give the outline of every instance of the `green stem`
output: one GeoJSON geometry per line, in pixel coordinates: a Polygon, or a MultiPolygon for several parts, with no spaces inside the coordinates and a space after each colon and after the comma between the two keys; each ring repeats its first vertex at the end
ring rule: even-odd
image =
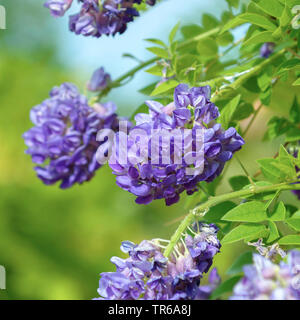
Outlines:
{"type": "Polygon", "coordinates": [[[121,84],[121,82],[135,75],[135,73],[158,60],[157,59],[156,57],[142,63],[136,67],[126,73],[115,80],[112,84],[115,84],[115,86],[119,84],[121,84]]]}
{"type": "Polygon", "coordinates": [[[185,41],[184,41],[178,45],[178,49],[181,49],[186,46],[194,42],[196,42],[207,38],[211,36],[215,35],[221,31],[221,29],[220,27],[216,27],[216,28],[210,30],[206,32],[189,39],[185,41]]]}
{"type": "Polygon", "coordinates": [[[242,169],[247,177],[249,181],[252,185],[255,185],[248,171],[241,161],[237,155],[235,155],[235,157],[242,169]]]}
{"type": "Polygon", "coordinates": [[[294,181],[292,182],[288,182],[266,186],[259,187],[257,186],[252,186],[248,189],[233,192],[216,196],[212,198],[201,204],[192,210],[190,212],[184,219],[179,226],[175,232],[172,236],[169,243],[164,252],[164,254],[167,258],[172,252],[174,247],[180,239],[183,233],[192,222],[198,214],[207,211],[209,208],[214,206],[225,201],[237,198],[241,198],[255,194],[277,191],[279,188],[281,191],[288,190],[300,190],[300,184],[292,184],[300,181],[294,181]]]}
{"type": "MultiPolygon", "coordinates": [[[[104,96],[108,94],[112,88],[119,87],[123,81],[129,78],[134,76],[137,72],[159,60],[160,60],[160,57],[155,57],[153,58],[148,60],[140,64],[127,72],[126,73],[110,83],[110,85],[97,96],[99,100],[104,96]]],[[[196,36],[183,42],[178,45],[178,49],[181,49],[190,44],[217,34],[217,33],[222,29],[218,27],[208,31],[202,34],[196,36]]]]}
{"type": "Polygon", "coordinates": [[[263,106],[262,102],[255,112],[252,117],[248,125],[242,134],[242,135],[244,138],[250,129],[256,118],[263,106]]]}
{"type": "Polygon", "coordinates": [[[249,70],[249,71],[242,75],[238,78],[231,84],[227,86],[223,89],[221,90],[217,93],[215,95],[210,101],[215,102],[224,98],[224,97],[227,93],[227,89],[230,88],[234,90],[236,90],[240,87],[248,80],[252,77],[260,72],[265,69],[268,65],[272,63],[283,54],[286,52],[286,49],[283,49],[269,58],[264,60],[263,62],[249,70]]]}
{"type": "Polygon", "coordinates": [[[245,38],[244,37],[240,39],[234,43],[221,54],[222,57],[229,53],[230,51],[236,47],[242,42],[243,42],[245,38]]]}

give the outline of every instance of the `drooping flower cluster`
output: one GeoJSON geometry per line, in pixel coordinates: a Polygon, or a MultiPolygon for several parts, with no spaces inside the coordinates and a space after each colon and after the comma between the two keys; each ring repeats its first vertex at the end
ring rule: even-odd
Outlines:
{"type": "Polygon", "coordinates": [[[267,58],[274,52],[275,44],[272,42],[267,42],[263,44],[260,50],[260,56],[263,58],[267,58]]]}
{"type": "Polygon", "coordinates": [[[100,296],[99,300],[198,300],[208,299],[212,292],[221,281],[215,269],[211,271],[209,279],[209,284],[205,286],[200,286],[200,280],[203,274],[207,272],[211,266],[214,255],[219,252],[221,245],[217,238],[216,234],[218,230],[216,226],[199,223],[192,231],[193,236],[187,234],[182,243],[178,244],[169,259],[164,256],[158,240],[146,241],[142,241],[138,246],[128,240],[122,243],[121,250],[125,253],[129,254],[129,258],[125,259],[114,257],[110,261],[116,265],[116,272],[106,272],[101,274],[98,292],[100,296]]]}
{"type": "Polygon", "coordinates": [[[115,112],[117,107],[111,102],[106,103],[102,105],[96,103],[92,109],[88,104],[86,97],[80,94],[76,86],[69,83],[65,83],[58,87],[53,88],[50,94],[50,98],[46,100],[31,110],[30,118],[35,126],[28,131],[24,133],[23,137],[28,148],[26,153],[31,155],[33,163],[39,164],[35,167],[36,174],[45,184],[49,185],[61,181],[60,188],[67,188],[76,183],[80,184],[91,179],[100,165],[96,160],[96,151],[100,144],[96,139],[97,132],[101,129],[106,128],[114,130],[118,130],[118,118],[115,112]]]}
{"type": "MultiPolygon", "coordinates": [[[[78,0],[81,4],[81,9],[79,13],[70,16],[69,25],[70,30],[76,34],[80,34],[86,36],[100,37],[102,35],[114,35],[118,33],[122,34],[126,29],[129,22],[132,22],[135,17],[140,15],[135,6],[142,3],[142,0],[78,0]]],[[[51,14],[56,17],[60,17],[64,15],[69,8],[71,7],[73,0],[47,0],[45,6],[50,9],[51,14]]],[[[151,6],[155,5],[156,0],[147,0],[146,3],[151,6]]]]}
{"type": "Polygon", "coordinates": [[[171,205],[177,202],[180,194],[185,190],[189,196],[197,190],[200,181],[210,182],[220,175],[226,162],[232,158],[234,152],[238,151],[245,142],[233,127],[225,131],[215,121],[219,116],[218,108],[210,100],[211,92],[209,86],[190,88],[186,84],[181,84],[175,88],[174,102],[166,106],[154,101],[146,101],[149,108],[149,114],[140,113],[135,116],[136,125],[125,138],[121,133],[116,135],[115,151],[110,158],[109,162],[119,186],[137,196],[136,203],[141,204],[147,204],[156,199],[165,199],[167,205],[171,205]],[[124,153],[122,149],[127,148],[127,159],[119,161],[119,155],[124,153]],[[126,140],[126,144],[120,142],[126,140]],[[139,137],[135,136],[138,132],[139,137]]]}
{"type": "Polygon", "coordinates": [[[230,299],[235,300],[300,300],[300,251],[294,250],[288,253],[286,262],[282,261],[279,265],[273,263],[268,259],[258,254],[254,254],[253,259],[254,264],[245,266],[244,269],[244,277],[238,282],[234,288],[233,295],[230,299]]]}

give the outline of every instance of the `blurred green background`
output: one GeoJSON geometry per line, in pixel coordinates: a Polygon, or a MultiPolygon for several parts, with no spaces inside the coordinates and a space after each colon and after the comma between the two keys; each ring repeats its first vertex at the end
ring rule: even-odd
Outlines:
{"type": "MultiPolygon", "coordinates": [[[[92,181],[81,186],[76,186],[69,190],[61,190],[56,186],[45,186],[37,179],[29,156],[25,155],[22,133],[30,128],[29,112],[32,107],[46,98],[52,87],[66,81],[72,81],[82,89],[93,69],[100,67],[95,52],[102,53],[103,59],[109,59],[108,44],[119,46],[106,39],[85,39],[68,34],[66,28],[66,20],[54,20],[42,6],[43,1],[4,0],[0,2],[7,8],[7,30],[0,30],[0,196],[0,265],[5,266],[7,273],[7,290],[0,290],[0,299],[90,299],[96,296],[100,272],[113,270],[113,265],[108,261],[112,255],[120,255],[119,247],[122,240],[131,240],[136,242],[157,237],[168,239],[179,223],[168,224],[187,212],[184,196],[179,204],[167,208],[162,201],[156,201],[147,206],[140,206],[134,203],[134,197],[116,186],[115,178],[107,167],[100,169],[92,181]],[[91,40],[91,46],[87,46],[87,40],[91,40]],[[89,59],[89,52],[93,58],[89,59]]],[[[281,141],[274,141],[266,145],[260,142],[264,133],[266,121],[275,111],[264,110],[257,123],[246,138],[247,144],[239,156],[251,172],[257,171],[256,158],[274,155],[281,141]]],[[[122,113],[130,115],[144,98],[134,92],[148,84],[150,78],[144,74],[139,76],[134,89],[131,83],[129,87],[117,90],[109,97],[118,103],[122,113]],[[132,90],[128,96],[128,90],[132,90]]],[[[179,1],[167,1],[161,12],[173,9],[177,2],[177,15],[172,19],[181,20],[182,24],[192,22],[199,23],[204,10],[214,12],[216,2],[220,5],[217,14],[226,6],[224,1],[204,1],[201,5],[191,0],[189,9],[192,16],[187,15],[180,16],[179,1]]],[[[121,58],[123,52],[135,53],[135,44],[141,52],[145,44],[135,38],[134,28],[131,26],[126,39],[127,45],[120,46],[117,54],[120,60],[107,62],[111,66],[121,64],[112,73],[116,76],[129,69],[134,62],[121,58]]],[[[219,267],[222,278],[226,278],[225,271],[245,245],[224,245],[214,264],[219,267]]],[[[285,86],[279,86],[279,93],[275,95],[272,107],[282,114],[287,112],[293,98],[290,90],[287,97],[285,86]]],[[[163,24],[155,29],[157,34],[167,34],[173,22],[163,24]]],[[[232,160],[228,176],[241,173],[236,161],[232,160]]],[[[219,187],[219,192],[225,192],[229,188],[226,182],[219,187]]],[[[286,194],[290,203],[298,203],[292,194],[286,194]]],[[[140,34],[139,37],[153,37],[153,34],[140,34]]],[[[137,23],[142,23],[142,16],[137,23]]],[[[152,19],[149,15],[144,19],[152,19]]]]}

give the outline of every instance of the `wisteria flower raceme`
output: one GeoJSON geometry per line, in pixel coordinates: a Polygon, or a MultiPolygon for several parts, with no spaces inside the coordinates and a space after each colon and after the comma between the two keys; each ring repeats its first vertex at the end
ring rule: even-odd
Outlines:
{"type": "Polygon", "coordinates": [[[200,280],[205,272],[206,273],[211,265],[214,255],[219,252],[221,245],[217,238],[216,234],[218,230],[216,226],[199,223],[192,231],[192,235],[187,235],[183,241],[176,248],[169,259],[163,256],[161,245],[158,240],[144,241],[137,245],[129,241],[122,242],[121,250],[130,256],[126,259],[122,259],[114,256],[111,261],[116,267],[116,272],[106,272],[101,274],[98,292],[100,296],[99,300],[201,300],[208,299],[213,291],[220,282],[220,278],[215,268],[212,270],[209,277],[209,284],[205,286],[200,286],[200,280]]]}
{"type": "Polygon", "coordinates": [[[258,254],[254,254],[253,259],[253,265],[248,265],[244,267],[244,277],[235,285],[233,293],[232,300],[300,300],[300,251],[296,250],[293,250],[288,253],[286,261],[283,261],[278,265],[272,262],[268,259],[258,254]]]}
{"type": "Polygon", "coordinates": [[[118,118],[115,112],[117,107],[111,102],[103,104],[95,104],[94,108],[89,106],[86,97],[80,94],[77,88],[73,84],[65,83],[58,87],[53,88],[50,94],[50,98],[46,100],[31,110],[30,117],[34,127],[24,133],[23,137],[28,148],[25,152],[32,156],[32,161],[38,165],[35,168],[37,175],[45,184],[49,185],[61,181],[60,188],[68,188],[76,183],[80,184],[91,179],[94,175],[95,171],[100,168],[100,164],[96,160],[96,152],[100,143],[96,141],[96,137],[98,130],[105,128],[116,130],[118,129],[118,118]]]}
{"type": "MultiPolygon", "coordinates": [[[[135,6],[142,3],[142,0],[104,0],[100,2],[97,0],[78,0],[81,5],[81,9],[79,13],[70,16],[69,21],[69,27],[72,32],[86,36],[100,37],[102,35],[114,35],[118,33],[122,34],[127,28],[127,24],[133,21],[136,16],[139,16],[139,12],[135,6]]],[[[48,0],[45,4],[46,7],[50,9],[52,15],[57,17],[59,16],[63,16],[70,7],[73,1],[74,0],[48,0]]],[[[145,2],[152,7],[157,2],[154,0],[149,0],[145,2]]]]}
{"type": "Polygon", "coordinates": [[[109,160],[109,164],[117,178],[117,185],[137,196],[136,203],[141,204],[147,204],[156,199],[165,199],[167,206],[178,202],[180,194],[185,190],[189,196],[198,190],[198,183],[202,181],[210,182],[220,175],[226,162],[232,158],[233,154],[242,147],[244,141],[233,127],[225,131],[215,121],[219,116],[218,108],[210,100],[210,86],[190,88],[186,85],[182,84],[175,88],[174,97],[174,102],[166,106],[154,101],[146,101],[149,108],[149,114],[140,113],[135,116],[136,125],[125,138],[123,133],[117,133],[115,141],[115,150],[109,160]],[[126,161],[119,161],[120,153],[124,153],[124,148],[128,149],[126,161]],[[136,132],[141,132],[140,137],[136,137],[136,132]]]}

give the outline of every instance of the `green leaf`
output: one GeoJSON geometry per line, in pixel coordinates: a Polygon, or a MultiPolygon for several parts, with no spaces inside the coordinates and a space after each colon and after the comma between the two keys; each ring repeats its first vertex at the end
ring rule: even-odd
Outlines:
{"type": "Polygon", "coordinates": [[[298,217],[293,217],[286,220],[285,221],[286,224],[293,229],[297,231],[300,231],[300,216],[298,217]]]}
{"type": "Polygon", "coordinates": [[[291,217],[294,219],[300,219],[300,210],[297,210],[296,206],[295,208],[294,206],[295,210],[294,212],[291,212],[291,217]]]}
{"type": "Polygon", "coordinates": [[[153,75],[161,77],[162,75],[162,71],[163,73],[164,66],[157,64],[153,66],[146,70],[144,71],[146,72],[153,75]]]}
{"type": "Polygon", "coordinates": [[[145,88],[140,89],[139,92],[145,95],[151,96],[150,95],[151,93],[154,89],[157,84],[156,82],[154,83],[153,83],[144,87],[145,88]]]}
{"type": "Polygon", "coordinates": [[[261,90],[260,89],[258,85],[257,78],[258,77],[252,77],[248,79],[243,85],[243,87],[247,89],[249,91],[255,93],[260,93],[261,90]]]}
{"type": "Polygon", "coordinates": [[[251,1],[255,2],[258,7],[268,14],[275,17],[280,18],[282,15],[284,10],[284,6],[277,0],[253,0],[251,1]]]}
{"type": "Polygon", "coordinates": [[[300,105],[299,105],[297,100],[297,96],[295,96],[294,101],[289,113],[289,118],[290,118],[292,122],[297,124],[300,123],[300,105]]]}
{"type": "Polygon", "coordinates": [[[290,125],[289,121],[284,118],[280,118],[275,116],[276,117],[272,117],[268,123],[268,131],[267,131],[269,139],[273,140],[273,139],[278,137],[283,134],[284,134],[289,130],[290,126],[290,125]]]}
{"type": "Polygon", "coordinates": [[[220,24],[220,23],[213,15],[209,14],[203,14],[202,19],[202,24],[205,30],[210,30],[214,28],[220,24]]]}
{"type": "Polygon", "coordinates": [[[266,230],[266,226],[259,224],[242,224],[232,230],[227,234],[226,234],[222,240],[222,244],[227,244],[247,239],[252,238],[258,237],[263,232],[266,230]]]}
{"type": "Polygon", "coordinates": [[[257,81],[257,77],[252,77],[248,79],[243,85],[244,89],[245,88],[249,91],[253,93],[260,93],[261,91],[258,85],[257,81]]]}
{"type": "Polygon", "coordinates": [[[224,129],[228,129],[229,125],[232,120],[234,114],[237,109],[238,106],[241,98],[241,95],[239,95],[234,98],[222,109],[220,118],[219,119],[219,120],[221,124],[224,129]]]}
{"type": "Polygon", "coordinates": [[[278,189],[271,199],[266,203],[265,208],[267,211],[268,212],[272,212],[274,209],[279,197],[281,193],[281,191],[282,190],[278,189]]]}
{"type": "Polygon", "coordinates": [[[170,33],[169,36],[169,43],[171,44],[173,41],[178,31],[180,24],[180,22],[178,22],[173,28],[170,33]]]}
{"type": "Polygon", "coordinates": [[[277,26],[264,16],[258,14],[250,13],[246,13],[238,16],[239,18],[240,19],[263,28],[269,31],[275,32],[274,31],[276,30],[277,26]]]}
{"type": "Polygon", "coordinates": [[[286,217],[286,209],[284,204],[281,200],[279,203],[277,203],[274,209],[269,218],[270,221],[284,221],[286,217]]]}
{"type": "Polygon", "coordinates": [[[246,243],[257,240],[261,238],[262,238],[266,239],[269,235],[270,231],[269,228],[265,228],[265,229],[261,231],[257,234],[250,236],[244,239],[245,244],[246,243]]]}
{"type": "Polygon", "coordinates": [[[151,96],[154,96],[159,95],[168,91],[174,88],[179,84],[178,81],[174,80],[169,80],[167,81],[162,83],[152,91],[151,96]]]}
{"type": "Polygon", "coordinates": [[[300,67],[300,59],[295,59],[297,58],[293,59],[292,59],[285,62],[279,66],[279,70],[278,74],[284,70],[285,71],[286,71],[298,68],[300,67]]]}
{"type": "Polygon", "coordinates": [[[240,19],[238,15],[237,17],[236,17],[225,24],[225,25],[221,31],[220,34],[222,34],[227,31],[231,29],[233,29],[241,25],[246,23],[245,21],[240,19]]]}
{"type": "Polygon", "coordinates": [[[285,140],[285,142],[292,142],[300,140],[300,129],[296,127],[292,127],[287,131],[286,135],[285,140]]]}
{"type": "Polygon", "coordinates": [[[285,173],[286,177],[287,178],[291,179],[296,178],[296,169],[294,164],[295,160],[295,158],[290,154],[287,151],[283,145],[280,146],[280,147],[278,160],[280,165],[285,167],[285,170],[284,168],[283,173],[285,173]]]}
{"type": "Polygon", "coordinates": [[[287,6],[291,9],[298,4],[299,4],[299,0],[283,0],[280,2],[286,3],[287,6]]]}
{"type": "Polygon", "coordinates": [[[294,217],[292,218],[300,217],[300,210],[298,213],[297,209],[298,211],[298,208],[292,205],[288,204],[285,205],[287,212],[287,218],[294,217]]]}
{"type": "Polygon", "coordinates": [[[263,43],[268,42],[272,42],[273,40],[272,32],[268,31],[263,31],[265,32],[261,32],[257,34],[256,34],[249,39],[243,43],[243,47],[249,46],[251,45],[263,43]]]}
{"type": "Polygon", "coordinates": [[[296,86],[300,86],[300,78],[299,78],[291,85],[296,86]]]}
{"type": "Polygon", "coordinates": [[[300,236],[298,235],[289,235],[285,236],[278,241],[278,244],[281,245],[300,245],[300,236]]]}
{"type": "Polygon", "coordinates": [[[159,47],[151,47],[147,48],[147,50],[153,53],[159,57],[166,59],[169,59],[169,54],[167,50],[159,47]]]}
{"type": "Polygon", "coordinates": [[[266,241],[268,243],[270,243],[278,239],[280,236],[276,225],[273,221],[269,221],[268,224],[268,225],[270,232],[268,237],[266,241]]]}
{"type": "Polygon", "coordinates": [[[237,9],[239,6],[239,0],[226,0],[229,5],[237,9]]]}
{"type": "Polygon", "coordinates": [[[289,25],[291,22],[293,18],[291,11],[287,4],[286,4],[283,12],[280,18],[280,25],[281,27],[285,27],[289,25]]]}
{"type": "Polygon", "coordinates": [[[218,47],[215,40],[208,38],[209,39],[205,39],[198,41],[197,46],[197,50],[200,55],[206,57],[213,57],[217,55],[218,51],[218,47]]]}
{"type": "Polygon", "coordinates": [[[220,204],[214,206],[209,209],[209,210],[202,219],[207,222],[216,222],[221,220],[221,219],[226,213],[227,212],[236,206],[235,202],[227,201],[220,204]]]}
{"type": "Polygon", "coordinates": [[[227,280],[220,284],[220,286],[215,289],[210,298],[210,300],[215,300],[224,294],[230,292],[232,292],[233,288],[241,278],[242,276],[238,275],[240,276],[235,276],[227,280]]]}
{"type": "Polygon", "coordinates": [[[259,87],[262,91],[266,91],[271,85],[272,77],[272,68],[268,67],[270,68],[266,68],[262,74],[258,76],[257,81],[259,87]]]}
{"type": "Polygon", "coordinates": [[[158,45],[162,46],[162,47],[167,49],[167,46],[162,40],[151,38],[147,39],[145,39],[145,41],[158,45]]]}
{"type": "Polygon", "coordinates": [[[272,95],[272,87],[268,87],[270,88],[265,91],[266,92],[261,92],[260,95],[260,99],[263,105],[268,106],[270,104],[272,95]]]}
{"type": "Polygon", "coordinates": [[[239,105],[239,106],[234,113],[232,117],[232,120],[241,121],[239,120],[247,119],[250,115],[254,113],[254,109],[251,103],[241,102],[239,105]]]}
{"type": "Polygon", "coordinates": [[[199,35],[204,32],[203,27],[202,29],[199,25],[193,24],[185,26],[184,25],[181,29],[181,32],[185,38],[186,39],[188,39],[196,36],[199,35]]]}
{"type": "Polygon", "coordinates": [[[216,40],[219,45],[222,46],[226,46],[232,43],[234,39],[233,35],[229,32],[226,32],[222,34],[217,36],[216,40]]]}
{"type": "Polygon", "coordinates": [[[272,36],[275,40],[279,40],[283,34],[283,30],[281,26],[280,26],[273,32],[272,36]]]}
{"type": "Polygon", "coordinates": [[[229,179],[229,183],[233,190],[233,191],[237,191],[240,190],[244,187],[249,184],[249,179],[245,176],[234,176],[229,179]]]}
{"type": "Polygon", "coordinates": [[[285,181],[288,179],[293,180],[296,176],[296,172],[294,164],[293,157],[289,155],[283,146],[281,146],[278,159],[269,158],[263,159],[256,161],[258,162],[265,177],[269,180],[273,182],[280,182],[285,181]]]}
{"type": "Polygon", "coordinates": [[[251,251],[248,251],[239,256],[227,271],[226,274],[231,276],[239,274],[243,272],[243,268],[245,265],[252,264],[252,257],[253,255],[251,251]]]}
{"type": "Polygon", "coordinates": [[[257,160],[258,164],[259,164],[262,171],[262,172],[266,178],[272,182],[278,182],[282,179],[280,179],[281,175],[279,169],[273,164],[276,163],[276,159],[270,158],[266,158],[264,159],[257,160]]]}
{"type": "Polygon", "coordinates": [[[267,213],[265,209],[265,204],[261,202],[257,201],[250,201],[252,202],[247,202],[240,205],[229,211],[229,212],[221,219],[226,221],[247,222],[260,222],[264,221],[268,219],[268,217],[267,213]]]}

